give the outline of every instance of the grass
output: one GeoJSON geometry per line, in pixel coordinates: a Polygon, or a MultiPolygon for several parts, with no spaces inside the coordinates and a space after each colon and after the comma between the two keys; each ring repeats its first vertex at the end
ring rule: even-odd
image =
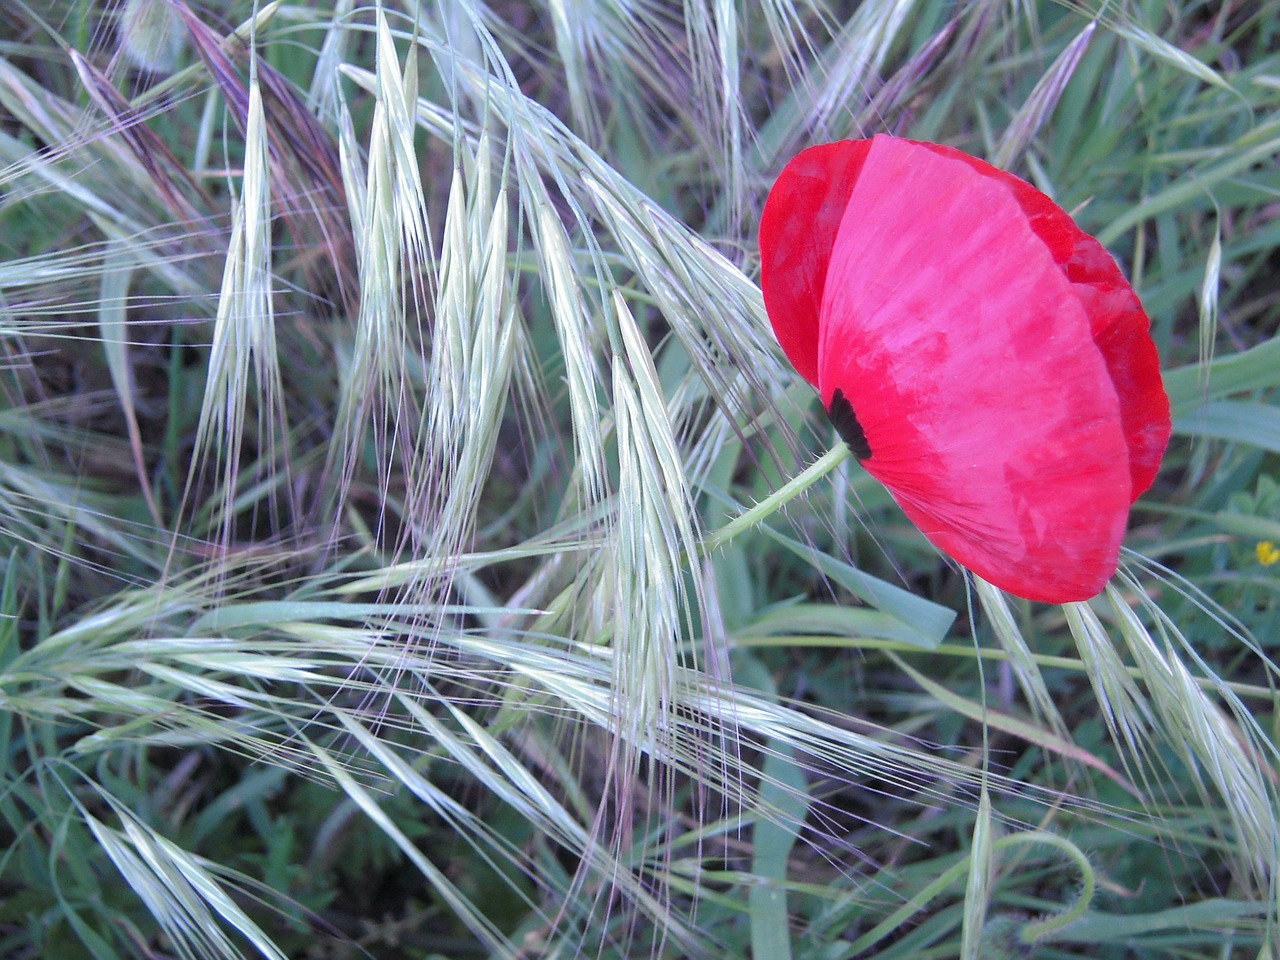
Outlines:
{"type": "Polygon", "coordinates": [[[1276,251],[1280,243],[1280,6],[1274,0],[1107,4],[917,0],[756,4],[274,3],[8,3],[0,25],[0,949],[6,957],[330,957],[1185,958],[1277,956],[1277,584],[1280,519],[1276,251]],[[852,464],[772,337],[757,286],[754,219],[781,164],[809,142],[885,131],[955,144],[1034,180],[1116,253],[1148,307],[1175,411],[1175,436],[1156,486],[1135,507],[1123,570],[1095,601],[1058,607],[1024,603],[971,579],[933,551],[877,484],[852,464]]]}

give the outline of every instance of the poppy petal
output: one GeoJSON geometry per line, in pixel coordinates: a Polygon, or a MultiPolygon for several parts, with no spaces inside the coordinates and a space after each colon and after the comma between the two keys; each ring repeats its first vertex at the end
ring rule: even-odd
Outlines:
{"type": "Polygon", "coordinates": [[[1169,435],[1169,413],[1146,315],[1112,259],[1054,203],[1027,183],[950,148],[878,136],[872,141],[812,148],[795,160],[800,172],[781,176],[760,225],[766,304],[783,347],[804,376],[815,363],[823,402],[859,445],[865,467],[882,481],[930,540],[990,582],[1024,597],[1059,603],[1096,595],[1114,571],[1130,503],[1153,479],[1169,435]],[[830,206],[845,205],[832,241],[830,206]],[[797,203],[799,223],[783,223],[787,203],[797,203]],[[820,182],[824,162],[833,168],[826,187],[820,182]],[[815,320],[812,308],[816,290],[822,293],[815,320]]]}
{"type": "Polygon", "coordinates": [[[1121,415],[1128,445],[1134,499],[1151,487],[1170,435],[1170,408],[1162,383],[1158,353],[1149,333],[1150,322],[1138,299],[1113,258],[1097,240],[1080,229],[1061,207],[1024,180],[951,148],[933,144],[919,146],[966,163],[982,174],[1005,182],[1026,215],[1032,230],[1043,241],[1075,290],[1090,319],[1092,336],[1103,355],[1121,403],[1121,415]]]}
{"type": "Polygon", "coordinates": [[[760,220],[761,280],[766,309],[781,347],[800,374],[813,385],[818,385],[818,326],[827,266],[840,224],[871,141],[843,141],[811,147],[794,158],[779,176],[767,200],[760,220]]]}

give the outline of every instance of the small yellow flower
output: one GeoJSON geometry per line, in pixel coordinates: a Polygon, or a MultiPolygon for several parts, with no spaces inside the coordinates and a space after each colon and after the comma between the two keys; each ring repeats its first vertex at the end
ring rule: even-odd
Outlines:
{"type": "Polygon", "coordinates": [[[1259,563],[1264,566],[1270,566],[1280,562],[1280,550],[1274,542],[1268,540],[1264,540],[1257,543],[1255,551],[1259,563]]]}

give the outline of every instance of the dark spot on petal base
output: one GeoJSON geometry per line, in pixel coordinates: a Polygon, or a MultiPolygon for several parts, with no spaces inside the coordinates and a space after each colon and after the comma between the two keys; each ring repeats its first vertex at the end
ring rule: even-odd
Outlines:
{"type": "Polygon", "coordinates": [[[827,412],[831,421],[856,458],[860,460],[867,460],[873,455],[864,431],[858,420],[851,402],[844,394],[842,389],[836,388],[827,412]]]}

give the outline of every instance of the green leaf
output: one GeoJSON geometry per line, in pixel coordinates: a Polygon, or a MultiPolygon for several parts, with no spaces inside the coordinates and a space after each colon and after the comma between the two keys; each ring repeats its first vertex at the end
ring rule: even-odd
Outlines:
{"type": "Polygon", "coordinates": [[[900,639],[925,649],[934,650],[945,637],[956,616],[955,611],[870,575],[847,563],[773,530],[766,524],[761,524],[760,531],[815,567],[826,577],[895,621],[900,631],[897,635],[900,639]]]}
{"type": "Polygon", "coordinates": [[[1250,401],[1215,401],[1204,405],[1191,412],[1174,417],[1174,430],[1181,435],[1240,443],[1280,453],[1280,408],[1250,401]]]}

